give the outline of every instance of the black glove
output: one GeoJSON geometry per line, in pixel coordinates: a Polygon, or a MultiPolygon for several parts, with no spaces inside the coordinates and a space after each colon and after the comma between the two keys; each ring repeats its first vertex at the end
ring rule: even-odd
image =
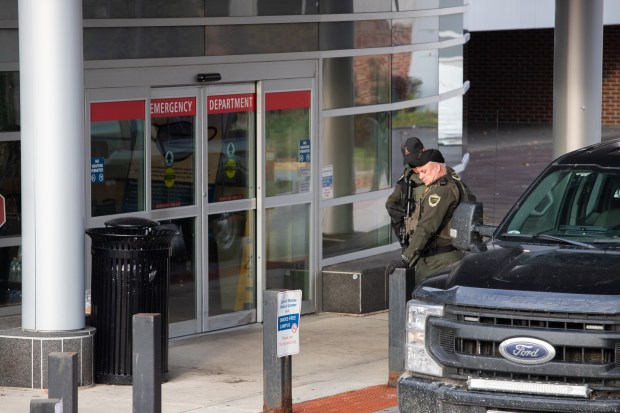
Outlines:
{"type": "Polygon", "coordinates": [[[400,268],[405,268],[408,266],[401,260],[393,260],[386,266],[385,275],[387,276],[395,271],[395,269],[400,268]]]}

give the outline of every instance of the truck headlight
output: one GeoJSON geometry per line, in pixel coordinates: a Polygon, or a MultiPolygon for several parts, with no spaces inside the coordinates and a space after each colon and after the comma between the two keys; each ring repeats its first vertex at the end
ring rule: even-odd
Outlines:
{"type": "Polygon", "coordinates": [[[440,305],[431,305],[415,300],[410,300],[407,305],[407,354],[405,366],[406,370],[422,374],[437,376],[443,376],[443,367],[434,361],[426,349],[425,340],[427,319],[430,317],[444,317],[444,307],[440,305]]]}

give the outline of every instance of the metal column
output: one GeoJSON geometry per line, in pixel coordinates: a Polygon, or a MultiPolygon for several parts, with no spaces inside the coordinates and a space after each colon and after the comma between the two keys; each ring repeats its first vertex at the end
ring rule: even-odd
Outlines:
{"type": "Polygon", "coordinates": [[[603,32],[603,0],[556,0],[555,25],[553,119],[553,154],[554,158],[568,152],[601,140],[603,32]]]}
{"type": "Polygon", "coordinates": [[[84,144],[84,126],[82,12],[82,0],[19,0],[19,49],[21,130],[22,242],[23,257],[22,274],[22,329],[36,331],[62,331],[83,329],[85,325],[84,314],[84,196],[85,187],[84,144]]]}

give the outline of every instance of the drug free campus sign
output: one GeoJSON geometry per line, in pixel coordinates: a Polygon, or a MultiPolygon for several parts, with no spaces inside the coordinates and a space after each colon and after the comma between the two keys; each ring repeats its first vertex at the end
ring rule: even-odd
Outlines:
{"type": "Polygon", "coordinates": [[[278,292],[277,299],[277,337],[276,341],[277,349],[277,356],[282,357],[299,353],[299,326],[302,296],[302,290],[287,290],[278,292]]]}

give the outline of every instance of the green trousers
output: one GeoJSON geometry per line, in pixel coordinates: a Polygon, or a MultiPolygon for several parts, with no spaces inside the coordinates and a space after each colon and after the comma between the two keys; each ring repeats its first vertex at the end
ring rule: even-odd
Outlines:
{"type": "Polygon", "coordinates": [[[415,284],[418,285],[423,280],[440,269],[450,265],[460,260],[464,255],[462,251],[458,250],[454,250],[449,252],[438,254],[432,256],[419,258],[415,266],[415,284]]]}

